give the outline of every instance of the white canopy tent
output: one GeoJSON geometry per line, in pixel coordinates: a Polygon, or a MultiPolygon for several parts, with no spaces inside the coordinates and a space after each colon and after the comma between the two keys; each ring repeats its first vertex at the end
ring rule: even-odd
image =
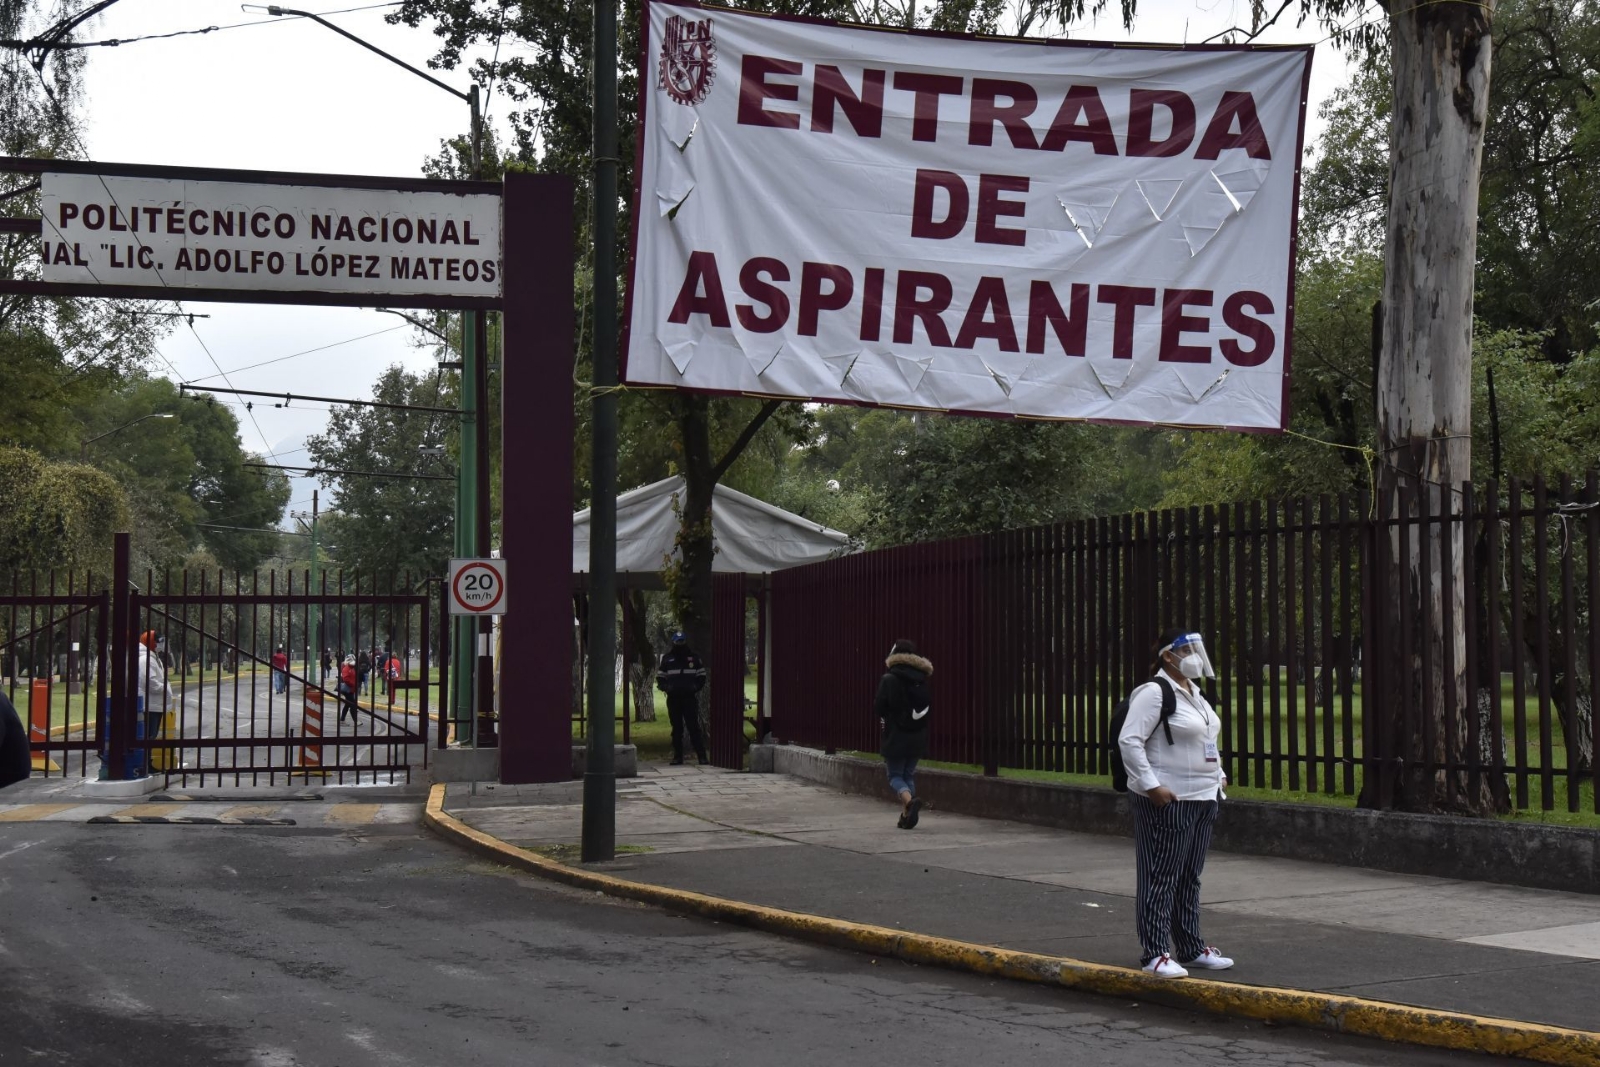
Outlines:
{"type": "MultiPolygon", "coordinates": [[[[713,491],[712,529],[716,548],[714,571],[726,573],[762,574],[840,556],[853,550],[847,535],[718,484],[713,491]]],[[[684,479],[680,475],[620,494],[617,499],[617,573],[655,573],[673,553],[680,518],[673,511],[673,497],[685,491],[684,479]]],[[[589,564],[590,509],[574,513],[573,573],[587,573],[589,564]]]]}

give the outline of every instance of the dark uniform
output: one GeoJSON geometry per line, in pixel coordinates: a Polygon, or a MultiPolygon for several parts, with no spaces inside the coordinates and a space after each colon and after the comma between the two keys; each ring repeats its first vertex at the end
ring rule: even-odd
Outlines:
{"type": "Polygon", "coordinates": [[[668,711],[672,732],[673,764],[681,764],[683,760],[683,733],[687,729],[690,742],[701,764],[708,763],[707,751],[701,733],[697,695],[706,685],[707,671],[703,661],[690,650],[686,642],[675,642],[671,650],[662,657],[657,674],[657,687],[667,694],[668,711]]]}
{"type": "Polygon", "coordinates": [[[29,733],[14,707],[4,694],[0,691],[0,788],[29,778],[32,770],[29,733]]]}

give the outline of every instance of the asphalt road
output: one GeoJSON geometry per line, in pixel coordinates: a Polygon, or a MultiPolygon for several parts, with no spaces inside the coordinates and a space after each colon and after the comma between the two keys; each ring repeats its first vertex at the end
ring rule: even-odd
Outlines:
{"type": "MultiPolygon", "coordinates": [[[[182,765],[194,782],[205,786],[215,780],[208,772],[202,781],[198,774],[221,765],[232,768],[267,768],[296,758],[296,745],[288,740],[291,729],[298,736],[302,730],[304,688],[298,680],[291,681],[286,693],[274,693],[269,670],[216,682],[198,674],[184,680],[170,673],[168,681],[173,697],[163,707],[174,715],[174,727],[186,738],[276,739],[272,746],[214,747],[182,750],[182,765]]],[[[420,745],[391,745],[382,743],[389,734],[417,728],[418,718],[398,711],[363,709],[355,719],[340,721],[338,698],[331,690],[323,696],[322,730],[329,741],[323,748],[323,767],[345,767],[345,783],[357,782],[357,771],[378,764],[421,762],[420,745]],[[331,744],[334,737],[372,738],[374,743],[355,745],[331,744]]],[[[405,781],[403,772],[362,772],[361,780],[405,781]]],[[[367,688],[361,697],[371,702],[374,692],[367,688]]],[[[236,775],[230,770],[224,774],[230,782],[236,775]]]]}
{"type": "Polygon", "coordinates": [[[487,865],[411,826],[334,830],[0,823],[0,1064],[142,1067],[432,1067],[436,1065],[702,1065],[728,1063],[781,1067],[1079,1064],[1113,1067],[1404,1065],[1491,1064],[1485,1057],[1414,1050],[971,977],[807,945],[572,891],[487,865]]]}

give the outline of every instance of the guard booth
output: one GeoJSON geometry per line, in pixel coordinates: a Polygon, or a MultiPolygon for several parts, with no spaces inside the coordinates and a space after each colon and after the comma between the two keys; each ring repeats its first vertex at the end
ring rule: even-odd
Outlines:
{"type": "MultiPolygon", "coordinates": [[[[502,622],[505,659],[562,657],[570,631],[569,579],[562,569],[572,531],[546,504],[571,494],[574,430],[570,383],[574,346],[574,189],[567,176],[509,173],[503,183],[176,167],[0,157],[0,196],[38,198],[39,216],[0,218],[0,232],[37,237],[37,255],[0,283],[2,295],[355,306],[501,312],[503,319],[503,453],[538,461],[506,464],[501,552],[519,576],[517,607],[502,622]]],[[[103,702],[85,705],[73,744],[83,751],[105,743],[112,774],[119,778],[141,727],[134,686],[133,606],[204,610],[262,593],[228,589],[163,591],[166,607],[134,593],[124,566],[106,590],[67,591],[57,608],[74,628],[93,625],[101,635],[103,702]]],[[[509,783],[563,780],[569,773],[564,663],[552,663],[537,694],[521,690],[500,704],[500,778],[509,783]]],[[[319,589],[283,595],[299,610],[318,614],[330,607],[319,589]]],[[[195,745],[222,751],[232,739],[220,723],[195,745]]],[[[12,591],[12,600],[39,607],[41,590],[12,591]]],[[[33,745],[42,755],[51,737],[33,745]]]]}
{"type": "MultiPolygon", "coordinates": [[[[741,769],[746,746],[745,725],[753,727],[757,741],[766,734],[768,579],[773,572],[845,555],[857,549],[846,534],[719,484],[713,488],[712,531],[714,546],[711,648],[695,650],[706,660],[709,675],[710,731],[707,741],[713,766],[741,769]],[[756,619],[755,667],[756,697],[747,705],[745,685],[752,613],[756,619]]],[[[634,635],[630,590],[663,590],[662,563],[673,558],[680,523],[677,505],[685,489],[683,477],[677,475],[617,496],[617,583],[623,620],[621,648],[624,666],[632,659],[634,635]]],[[[587,597],[590,509],[573,514],[573,586],[575,599],[587,597]]],[[[630,741],[630,686],[623,684],[622,742],[630,741]]],[[[581,604],[574,604],[578,621],[588,618],[581,604]]]]}

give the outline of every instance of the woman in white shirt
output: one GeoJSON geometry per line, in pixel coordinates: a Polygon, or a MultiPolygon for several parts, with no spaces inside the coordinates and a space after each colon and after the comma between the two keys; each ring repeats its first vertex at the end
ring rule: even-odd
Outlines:
{"type": "Polygon", "coordinates": [[[1218,745],[1221,723],[1196,683],[1201,677],[1215,677],[1200,634],[1176,628],[1162,635],[1156,649],[1152,680],[1133,692],[1118,743],[1127,772],[1134,814],[1137,867],[1137,925],[1143,970],[1159,977],[1182,978],[1192,969],[1222,970],[1235,962],[1205,943],[1200,934],[1200,878],[1226,780],[1221,768],[1218,745]],[[1172,713],[1163,721],[1164,686],[1172,692],[1172,713]]]}

